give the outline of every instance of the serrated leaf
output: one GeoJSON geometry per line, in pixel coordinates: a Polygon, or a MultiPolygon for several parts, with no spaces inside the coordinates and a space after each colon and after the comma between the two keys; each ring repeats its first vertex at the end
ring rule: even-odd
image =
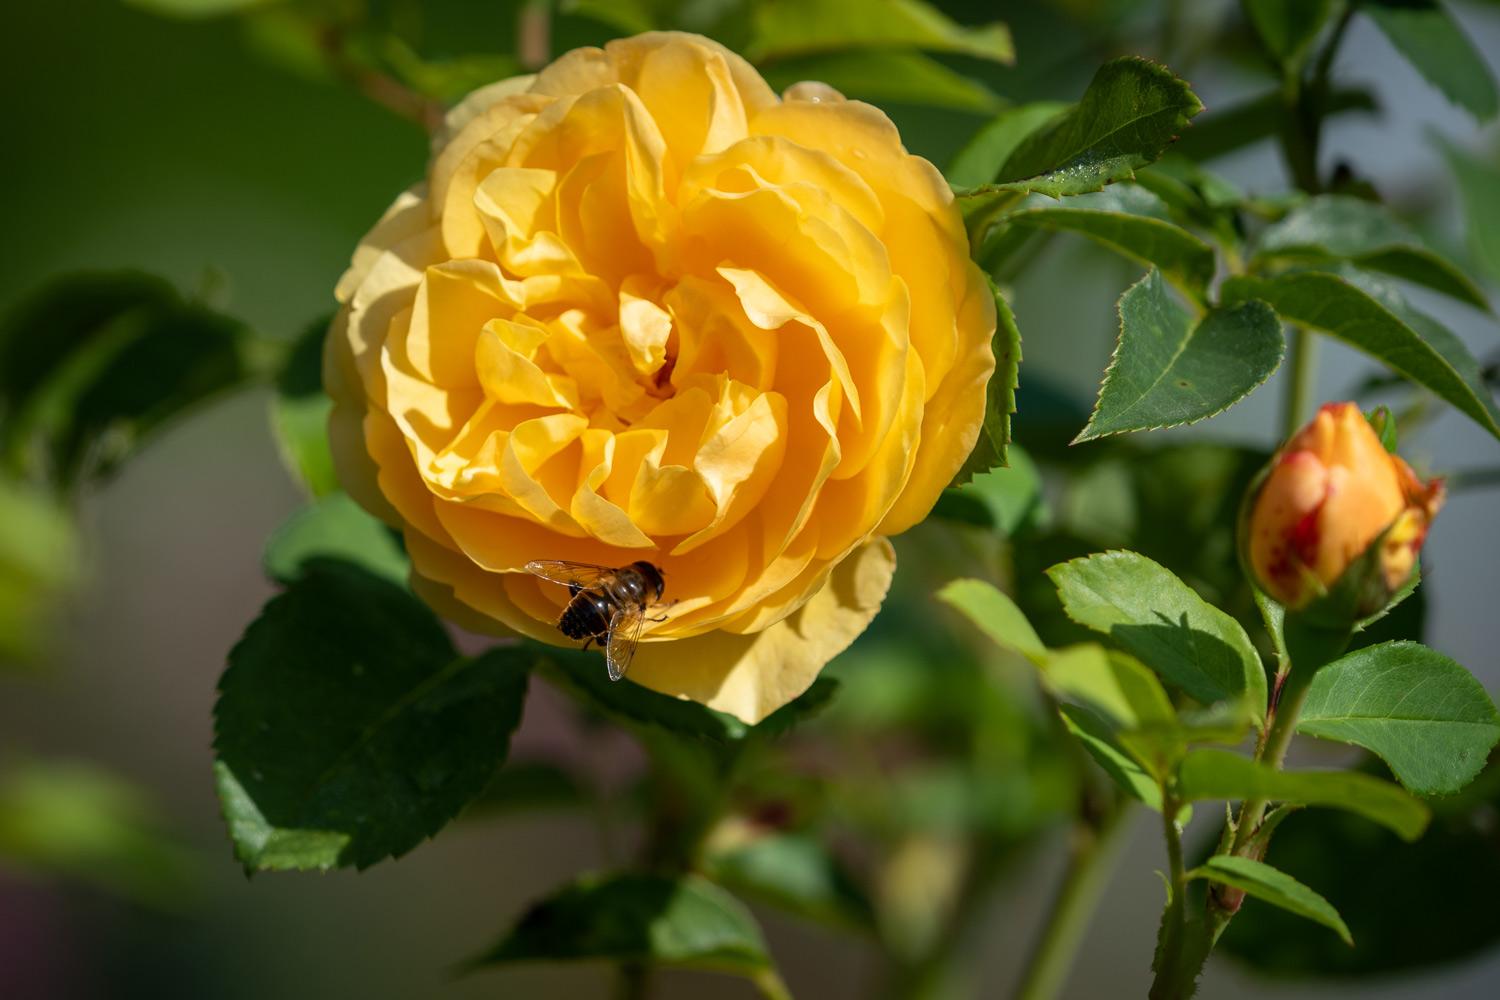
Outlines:
{"type": "Polygon", "coordinates": [[[327,430],[332,401],[324,391],[322,379],[322,355],[330,318],[324,317],[310,324],[293,344],[276,382],[276,392],[271,404],[272,423],[284,464],[313,497],[323,497],[338,490],[339,484],[334,468],[327,430]]]}
{"type": "Polygon", "coordinates": [[[314,560],[339,559],[359,566],[377,576],[404,587],[410,572],[409,560],[391,530],[364,510],[344,493],[336,492],[295,513],[278,527],[268,540],[263,558],[266,573],[273,580],[284,584],[295,581],[314,560]]]}
{"type": "Polygon", "coordinates": [[[1287,803],[1345,809],[1385,826],[1409,842],[1424,832],[1431,814],[1425,804],[1393,784],[1368,775],[1345,771],[1279,771],[1233,752],[1211,749],[1191,750],[1178,768],[1178,793],[1186,800],[1239,800],[1261,797],[1287,803]]]}
{"type": "Polygon", "coordinates": [[[1007,464],[1007,451],[1010,440],[1010,418],[1016,409],[1015,398],[1021,358],[1021,338],[1012,309],[992,280],[990,285],[997,313],[997,327],[991,343],[996,367],[987,384],[985,413],[975,446],[950,485],[961,486],[969,482],[978,474],[1007,464]]]}
{"type": "Polygon", "coordinates": [[[1280,321],[1269,305],[1252,299],[1212,310],[1195,326],[1191,314],[1173,300],[1159,272],[1154,269],[1124,293],[1119,302],[1120,336],[1091,418],[1073,443],[1080,443],[1108,435],[1191,424],[1222,412],[1264,383],[1280,364],[1286,350],[1280,321]]]}
{"type": "Polygon", "coordinates": [[[1360,9],[1371,18],[1395,47],[1417,71],[1450,100],[1482,121],[1492,118],[1500,107],[1500,97],[1486,61],[1445,8],[1435,0],[1363,0],[1360,9]]]}
{"type": "Polygon", "coordinates": [[[759,928],[748,910],[725,891],[696,875],[617,874],[583,878],[531,906],[500,943],[470,963],[474,968],[519,962],[600,960],[697,969],[752,976],[772,968],[759,928]]]}
{"type": "Polygon", "coordinates": [[[1204,864],[1186,873],[1187,879],[1202,879],[1237,888],[1252,896],[1332,929],[1349,945],[1353,946],[1354,942],[1346,925],[1334,907],[1320,895],[1285,873],[1265,863],[1248,858],[1229,855],[1221,855],[1208,858],[1204,864]]]}
{"type": "Polygon", "coordinates": [[[1270,304],[1283,318],[1318,329],[1372,355],[1409,380],[1433,392],[1500,438],[1500,412],[1482,379],[1477,362],[1458,338],[1425,316],[1411,312],[1401,315],[1343,276],[1311,271],[1284,274],[1271,279],[1238,276],[1223,283],[1220,300],[1228,304],[1257,298],[1270,304]]]}
{"type": "Polygon", "coordinates": [[[974,134],[955,156],[946,173],[949,183],[958,187],[971,187],[991,183],[998,175],[1002,167],[1022,141],[1072,105],[1062,102],[1043,101],[1019,105],[1002,111],[974,134]]]}
{"type": "Polygon", "coordinates": [[[1485,310],[1489,309],[1485,295],[1458,267],[1423,245],[1420,239],[1381,205],[1348,195],[1325,195],[1309,199],[1263,232],[1257,243],[1257,259],[1314,259],[1328,257],[1345,259],[1362,268],[1381,272],[1430,288],[1485,310]]]}
{"type": "Polygon", "coordinates": [[[1027,204],[1003,216],[1006,225],[1074,232],[1141,263],[1153,266],[1180,282],[1200,298],[1216,267],[1214,249],[1195,235],[1171,222],[1164,202],[1141,186],[1118,184],[1100,192],[1075,196],[1054,204],[1027,204]]]}
{"type": "Polygon", "coordinates": [[[1500,738],[1500,717],[1483,687],[1467,670],[1447,657],[1417,642],[1390,642],[1357,650],[1322,668],[1313,678],[1297,727],[1299,733],[1358,745],[1382,757],[1405,788],[1420,795],[1450,794],[1463,788],[1483,769],[1489,753],[1500,738]]]}
{"type": "Polygon", "coordinates": [[[238,859],[250,870],[359,867],[406,853],[449,821],[482,792],[506,754],[510,736],[520,720],[530,658],[521,647],[500,648],[477,658],[459,657],[435,616],[405,591],[351,564],[330,560],[308,565],[285,592],[271,600],[231,653],[215,708],[216,783],[238,859]]]}
{"type": "Polygon", "coordinates": [[[742,53],[756,63],[811,53],[868,48],[899,48],[956,53],[1007,64],[1015,59],[1009,30],[999,22],[978,26],[959,25],[931,5],[921,0],[759,0],[750,12],[751,36],[742,53]]]}
{"type": "Polygon", "coordinates": [[[858,49],[849,51],[821,53],[776,61],[765,69],[764,75],[774,89],[782,90],[800,81],[814,80],[827,84],[848,97],[878,104],[896,103],[945,108],[980,113],[994,112],[1004,102],[982,83],[956,72],[934,59],[917,52],[877,49],[858,49]]]}
{"type": "Polygon", "coordinates": [[[1079,624],[1106,634],[1170,682],[1204,705],[1227,700],[1241,703],[1247,716],[1258,721],[1265,715],[1266,691],[1264,668],[1248,636],[1233,618],[1206,602],[1167,569],[1137,553],[1118,551],[1092,555],[1051,567],[1046,573],[1056,586],[1068,616],[1079,624]]]}
{"type": "Polygon", "coordinates": [[[872,927],[874,917],[871,903],[852,876],[819,840],[807,833],[767,833],[708,853],[705,859],[706,873],[717,883],[733,892],[769,903],[807,919],[860,929],[872,927]]]}
{"type": "Polygon", "coordinates": [[[1440,143],[1456,180],[1462,202],[1462,216],[1470,249],[1475,261],[1488,275],[1492,281],[1500,282],[1500,170],[1493,165],[1476,159],[1446,143],[1440,143]]]}
{"type": "Polygon", "coordinates": [[[1006,537],[1012,537],[1047,520],[1048,516],[1039,469],[1023,449],[1011,442],[1007,450],[1008,466],[976,474],[972,480],[964,485],[945,489],[932,510],[932,516],[993,530],[1006,537]]]}
{"type": "Polygon", "coordinates": [[[1300,65],[1311,43],[1319,34],[1333,12],[1334,6],[1332,0],[1245,0],[1243,6],[1257,32],[1276,61],[1295,67],[1300,65]]]}
{"type": "Polygon", "coordinates": [[[963,579],[950,582],[937,593],[938,598],[961,612],[995,643],[1020,654],[1040,665],[1047,660],[1048,651],[1021,610],[1009,596],[987,582],[973,579],[963,579]]]}
{"type": "Polygon", "coordinates": [[[1096,74],[1078,104],[1025,137],[1002,165],[992,183],[958,192],[966,215],[982,212],[985,205],[1022,193],[1034,192],[1059,197],[1100,190],[1106,184],[1132,177],[1134,170],[1156,160],[1203,106],[1186,83],[1161,66],[1135,56],[1107,62],[1096,74]]]}
{"type": "Polygon", "coordinates": [[[249,331],[237,321],[183,298],[163,280],[135,272],[85,272],[56,278],[38,288],[9,311],[0,324],[0,458],[13,474],[68,490],[88,478],[106,475],[172,418],[208,397],[243,382],[252,372],[249,331]]]}

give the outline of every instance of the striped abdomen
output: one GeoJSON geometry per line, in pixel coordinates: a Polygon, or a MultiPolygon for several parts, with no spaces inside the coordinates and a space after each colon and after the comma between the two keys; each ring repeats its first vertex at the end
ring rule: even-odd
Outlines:
{"type": "Polygon", "coordinates": [[[594,591],[583,590],[575,594],[563,612],[558,622],[558,628],[565,635],[574,639],[581,639],[604,636],[608,631],[615,606],[606,596],[594,591]]]}

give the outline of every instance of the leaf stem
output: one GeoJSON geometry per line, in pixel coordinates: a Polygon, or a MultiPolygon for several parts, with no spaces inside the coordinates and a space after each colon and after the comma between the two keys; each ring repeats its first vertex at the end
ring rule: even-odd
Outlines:
{"type": "Polygon", "coordinates": [[[1066,874],[1055,898],[1041,937],[1034,947],[1015,995],[1018,1000],[1049,1000],[1057,995],[1063,985],[1094,912],[1126,843],[1134,811],[1132,800],[1120,798],[1097,824],[1079,823],[1076,831],[1066,874]]]}

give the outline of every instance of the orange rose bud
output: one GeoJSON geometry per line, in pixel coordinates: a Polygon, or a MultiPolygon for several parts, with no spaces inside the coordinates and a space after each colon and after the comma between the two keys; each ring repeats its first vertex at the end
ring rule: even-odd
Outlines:
{"type": "Polygon", "coordinates": [[[1369,422],[1353,402],[1324,404],[1313,420],[1292,437],[1277,454],[1251,508],[1247,533],[1248,561],[1261,589],[1290,609],[1300,609],[1329,591],[1378,539],[1380,550],[1371,553],[1369,588],[1385,597],[1372,607],[1362,598],[1357,611],[1362,614],[1374,613],[1410,578],[1429,525],[1445,498],[1442,480],[1422,483],[1403,459],[1387,452],[1369,422]]]}

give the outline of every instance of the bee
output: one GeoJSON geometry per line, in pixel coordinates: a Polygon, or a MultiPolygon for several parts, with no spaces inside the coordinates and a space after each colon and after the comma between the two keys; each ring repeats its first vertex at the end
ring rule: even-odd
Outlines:
{"type": "Polygon", "coordinates": [[[526,571],[543,579],[567,586],[571,597],[557,623],[558,629],[568,638],[585,639],[584,650],[593,642],[605,648],[609,680],[618,681],[624,676],[634,655],[645,621],[662,622],[666,616],[648,618],[647,611],[662,599],[665,586],[663,570],[650,562],[638,561],[620,568],[557,560],[534,560],[524,565],[526,571]]]}

